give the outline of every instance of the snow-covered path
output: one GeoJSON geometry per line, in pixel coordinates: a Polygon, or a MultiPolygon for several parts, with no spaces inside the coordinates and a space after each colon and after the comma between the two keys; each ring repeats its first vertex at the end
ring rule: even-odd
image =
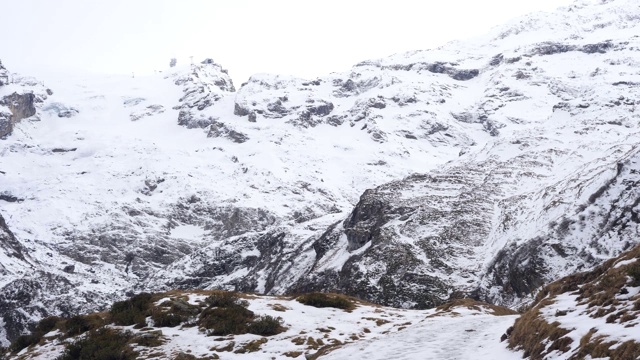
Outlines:
{"type": "Polygon", "coordinates": [[[455,310],[461,314],[452,316],[446,315],[427,318],[420,322],[401,331],[378,338],[347,345],[321,358],[324,359],[352,359],[381,360],[400,359],[405,360],[420,359],[457,360],[472,359],[476,360],[487,359],[495,360],[508,359],[521,359],[523,354],[507,350],[505,342],[500,343],[500,337],[513,323],[518,315],[500,316],[482,314],[461,308],[455,310]]]}

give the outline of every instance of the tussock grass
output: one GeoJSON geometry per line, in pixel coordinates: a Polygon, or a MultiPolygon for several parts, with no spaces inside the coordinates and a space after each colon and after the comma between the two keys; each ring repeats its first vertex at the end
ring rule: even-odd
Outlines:
{"type": "MultiPolygon", "coordinates": [[[[640,277],[640,260],[621,266],[620,261],[640,259],[640,246],[637,247],[615,259],[611,259],[593,270],[568,276],[545,287],[538,293],[535,301],[529,310],[517,319],[508,339],[510,348],[524,350],[525,356],[534,359],[542,359],[553,351],[566,352],[572,348],[572,340],[565,336],[571,331],[561,328],[559,322],[550,322],[542,317],[540,310],[552,303],[555,296],[565,293],[572,293],[576,295],[578,304],[587,306],[587,315],[593,318],[604,318],[607,323],[627,323],[640,317],[640,294],[624,300],[615,296],[628,293],[627,286],[640,286],[636,276],[640,277]]],[[[588,356],[593,358],[636,359],[640,351],[640,343],[629,341],[622,343],[609,340],[605,334],[597,335],[597,329],[591,329],[587,334],[583,335],[571,359],[582,359],[588,356]]]]}

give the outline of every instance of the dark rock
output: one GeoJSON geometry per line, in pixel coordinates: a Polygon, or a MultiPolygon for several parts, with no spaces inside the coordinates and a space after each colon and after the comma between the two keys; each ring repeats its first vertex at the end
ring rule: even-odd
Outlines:
{"type": "Polygon", "coordinates": [[[60,153],[73,152],[77,150],[77,148],[55,148],[51,150],[53,151],[51,152],[56,153],[60,153]]]}
{"type": "Polygon", "coordinates": [[[2,64],[0,60],[0,86],[3,86],[9,84],[9,73],[6,69],[2,64]]]}
{"type": "Polygon", "coordinates": [[[341,125],[344,123],[346,116],[342,115],[344,116],[333,115],[326,118],[325,122],[330,125],[336,127],[341,125]]]}
{"type": "Polygon", "coordinates": [[[543,56],[569,52],[571,51],[575,51],[578,49],[576,46],[550,42],[546,42],[540,44],[530,52],[530,56],[535,55],[539,55],[543,56]]]}
{"type": "Polygon", "coordinates": [[[61,103],[55,102],[49,104],[41,109],[44,111],[51,112],[55,114],[61,118],[69,118],[75,116],[80,112],[76,108],[67,106],[61,103]]]}
{"type": "Polygon", "coordinates": [[[371,98],[373,99],[369,99],[369,107],[371,108],[382,109],[386,108],[386,104],[384,101],[384,99],[378,98],[371,98]]]}
{"type": "Polygon", "coordinates": [[[48,316],[59,316],[68,317],[82,313],[97,311],[101,308],[97,303],[105,301],[104,297],[100,299],[92,294],[78,294],[77,287],[64,277],[40,271],[36,271],[29,275],[15,280],[3,286],[0,292],[0,318],[4,323],[7,339],[11,341],[24,334],[25,330],[32,329],[37,321],[48,316]]]}
{"type": "Polygon", "coordinates": [[[333,103],[326,101],[321,101],[320,103],[313,106],[309,106],[308,105],[307,110],[310,114],[322,117],[328,115],[333,111],[334,107],[333,103]]]}
{"type": "Polygon", "coordinates": [[[193,115],[191,111],[185,110],[180,110],[178,118],[178,125],[186,127],[190,129],[195,128],[201,128],[203,129],[211,125],[215,120],[212,118],[208,118],[201,115],[197,118],[193,115]]]}
{"type": "Polygon", "coordinates": [[[4,193],[0,193],[0,201],[13,202],[21,202],[25,200],[14,196],[10,194],[4,193]]]}
{"type": "Polygon", "coordinates": [[[446,131],[450,128],[449,127],[440,123],[436,123],[432,125],[431,126],[426,132],[426,135],[432,135],[439,132],[446,131]]]}
{"type": "Polygon", "coordinates": [[[14,125],[21,120],[32,116],[36,114],[35,103],[36,98],[34,94],[30,93],[20,94],[14,93],[1,99],[0,100],[0,105],[8,107],[11,113],[11,116],[3,118],[2,114],[0,114],[0,138],[4,137],[10,134],[13,130],[14,125]]]}
{"type": "Polygon", "coordinates": [[[501,286],[506,295],[514,295],[517,297],[522,297],[530,294],[545,283],[547,271],[544,260],[540,256],[542,247],[544,247],[544,239],[538,238],[519,246],[513,245],[499,252],[490,266],[488,272],[493,274],[495,283],[501,286]]]}
{"type": "Polygon", "coordinates": [[[456,80],[465,81],[471,80],[479,75],[479,70],[475,69],[471,69],[473,70],[462,70],[454,71],[451,77],[456,80]]]}
{"type": "Polygon", "coordinates": [[[234,114],[238,116],[245,116],[250,114],[250,113],[249,109],[247,109],[241,106],[237,103],[235,103],[234,110],[234,114]]]}
{"type": "Polygon", "coordinates": [[[75,265],[68,265],[63,268],[63,270],[64,272],[69,273],[74,273],[75,269],[75,265]]]}
{"type": "Polygon", "coordinates": [[[640,82],[635,82],[619,81],[621,82],[616,82],[611,85],[616,86],[631,86],[635,87],[636,86],[640,86],[640,82]]]}
{"type": "Polygon", "coordinates": [[[606,53],[609,49],[613,48],[613,44],[609,41],[608,41],[596,44],[594,44],[584,45],[581,49],[582,52],[589,54],[599,53],[602,54],[606,53]]]}
{"type": "Polygon", "coordinates": [[[267,104],[267,109],[269,112],[277,114],[276,117],[281,117],[285,116],[289,113],[288,112],[287,108],[282,105],[282,101],[279,99],[275,101],[275,102],[267,104]]]}
{"type": "Polygon", "coordinates": [[[349,79],[341,85],[341,90],[344,92],[355,92],[357,89],[357,87],[354,81],[350,79],[349,79]]]}
{"type": "MultiPolygon", "coordinates": [[[[8,227],[4,219],[0,213],[0,251],[4,250],[7,255],[15,257],[23,261],[27,261],[26,255],[27,251],[23,246],[16,238],[15,236],[8,227]]],[[[0,269],[2,269],[2,265],[0,263],[0,269]]]]}
{"type": "Polygon", "coordinates": [[[482,122],[479,118],[475,116],[475,115],[468,112],[464,112],[460,113],[451,113],[451,116],[455,119],[460,122],[467,123],[478,123],[482,122]]]}
{"type": "Polygon", "coordinates": [[[250,139],[247,135],[230,128],[223,123],[212,119],[211,125],[208,132],[207,137],[212,138],[224,137],[229,139],[237,143],[243,143],[250,139]]]}
{"type": "Polygon", "coordinates": [[[503,54],[499,54],[495,56],[494,56],[490,62],[489,65],[492,66],[497,66],[501,64],[504,59],[504,58],[503,54]]]}
{"type": "Polygon", "coordinates": [[[77,109],[73,108],[71,108],[71,109],[63,111],[62,110],[59,114],[58,112],[58,117],[63,118],[70,118],[78,114],[79,112],[77,109]]]}
{"type": "Polygon", "coordinates": [[[347,237],[348,245],[348,250],[352,251],[360,248],[373,238],[374,234],[380,226],[388,221],[387,212],[388,208],[388,204],[384,201],[376,196],[375,190],[366,190],[360,198],[359,202],[349,216],[343,223],[344,231],[347,237]]]}
{"type": "Polygon", "coordinates": [[[442,63],[433,63],[435,64],[430,64],[427,68],[427,70],[433,73],[437,73],[442,74],[446,73],[448,69],[449,68],[442,63]]]}
{"type": "Polygon", "coordinates": [[[553,106],[552,111],[554,112],[557,110],[562,110],[567,111],[571,109],[571,105],[569,103],[565,102],[561,102],[553,106]]]}

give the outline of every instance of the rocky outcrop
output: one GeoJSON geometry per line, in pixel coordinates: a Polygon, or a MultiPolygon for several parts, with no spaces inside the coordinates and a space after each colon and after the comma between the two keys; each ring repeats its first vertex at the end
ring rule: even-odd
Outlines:
{"type": "Polygon", "coordinates": [[[1,61],[0,62],[0,87],[5,85],[9,84],[9,77],[10,75],[6,68],[3,65],[1,61]]]}
{"type": "Polygon", "coordinates": [[[22,94],[16,93],[0,98],[0,138],[4,137],[10,134],[13,130],[14,125],[23,119],[28,118],[36,114],[35,102],[36,96],[32,93],[26,93],[22,94]],[[7,112],[2,112],[2,106],[8,109],[11,115],[8,115],[7,112]]]}
{"type": "Polygon", "coordinates": [[[179,100],[180,104],[173,108],[180,111],[179,125],[186,126],[190,128],[198,127],[203,128],[211,124],[209,123],[203,126],[203,122],[198,120],[194,121],[193,118],[200,118],[204,116],[201,112],[213,106],[223,98],[227,94],[235,92],[235,88],[227,70],[223,69],[220,65],[216,64],[212,59],[207,59],[199,64],[192,65],[190,71],[185,74],[178,73],[171,75],[174,79],[174,84],[183,87],[183,95],[179,100]]]}
{"type": "MultiPolygon", "coordinates": [[[[130,116],[131,121],[137,121],[143,118],[153,116],[159,114],[161,114],[165,112],[165,110],[164,106],[157,104],[152,104],[154,105],[149,105],[145,108],[131,113],[130,116]]],[[[62,117],[60,114],[58,115],[62,117]]]]}
{"type": "Polygon", "coordinates": [[[225,124],[221,122],[216,120],[212,120],[207,136],[207,137],[212,138],[216,138],[223,137],[228,139],[236,143],[243,143],[250,139],[247,135],[235,130],[230,128],[225,124]]]}
{"type": "MultiPolygon", "coordinates": [[[[25,256],[27,252],[21,243],[17,240],[15,236],[12,232],[8,227],[5,220],[0,213],[0,248],[4,252],[5,256],[16,258],[23,261],[27,261],[27,258],[25,256]]],[[[2,264],[0,264],[0,268],[3,268],[2,264]]]]}

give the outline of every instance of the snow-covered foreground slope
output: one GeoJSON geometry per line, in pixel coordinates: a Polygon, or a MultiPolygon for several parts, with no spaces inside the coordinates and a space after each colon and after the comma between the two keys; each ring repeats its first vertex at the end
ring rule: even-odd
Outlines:
{"type": "Polygon", "coordinates": [[[559,277],[598,264],[638,242],[638,160],[640,65],[638,61],[640,4],[630,0],[580,1],[555,13],[528,15],[473,41],[451,43],[439,49],[402,54],[358,64],[351,71],[311,80],[257,74],[237,90],[226,72],[211,60],[147,77],[53,76],[45,80],[53,95],[41,83],[26,81],[0,86],[0,123],[12,132],[0,144],[0,302],[4,338],[14,339],[29,324],[49,314],[71,314],[100,309],[131,291],[182,288],[223,288],[276,294],[317,290],[339,291],[387,305],[426,308],[466,295],[512,306],[528,300],[538,287],[559,277]]]}
{"type": "MultiPolygon", "coordinates": [[[[521,353],[509,350],[501,338],[508,327],[512,325],[517,315],[506,315],[508,309],[492,308],[484,304],[467,301],[441,309],[423,310],[407,310],[368,305],[360,303],[352,310],[347,311],[335,308],[317,308],[303,304],[291,298],[255,296],[243,296],[249,310],[262,316],[266,315],[282,319],[283,331],[275,335],[265,336],[250,334],[215,336],[207,335],[207,329],[191,320],[180,326],[170,327],[154,325],[150,316],[145,328],[109,325],[115,331],[130,331],[132,350],[137,352],[136,359],[156,358],[161,359],[175,359],[182,355],[186,359],[276,359],[299,358],[346,359],[355,356],[379,359],[515,359],[521,358],[521,353]],[[158,341],[151,344],[141,342],[139,338],[153,339],[158,341]]],[[[36,359],[55,359],[65,352],[65,346],[86,337],[96,336],[93,330],[79,336],[66,336],[65,325],[57,326],[43,336],[44,342],[12,354],[7,358],[36,359]]],[[[194,294],[174,292],[155,302],[157,304],[184,301],[194,307],[206,306],[207,294],[202,292],[194,294]]]]}
{"type": "Polygon", "coordinates": [[[416,324],[397,332],[371,339],[349,344],[328,354],[322,359],[347,359],[357,357],[374,360],[395,359],[488,359],[501,360],[521,358],[522,354],[506,348],[505,343],[500,342],[500,337],[512,323],[516,315],[502,316],[493,315],[489,309],[477,310],[462,307],[454,308],[452,312],[435,312],[420,320],[416,324]]]}

